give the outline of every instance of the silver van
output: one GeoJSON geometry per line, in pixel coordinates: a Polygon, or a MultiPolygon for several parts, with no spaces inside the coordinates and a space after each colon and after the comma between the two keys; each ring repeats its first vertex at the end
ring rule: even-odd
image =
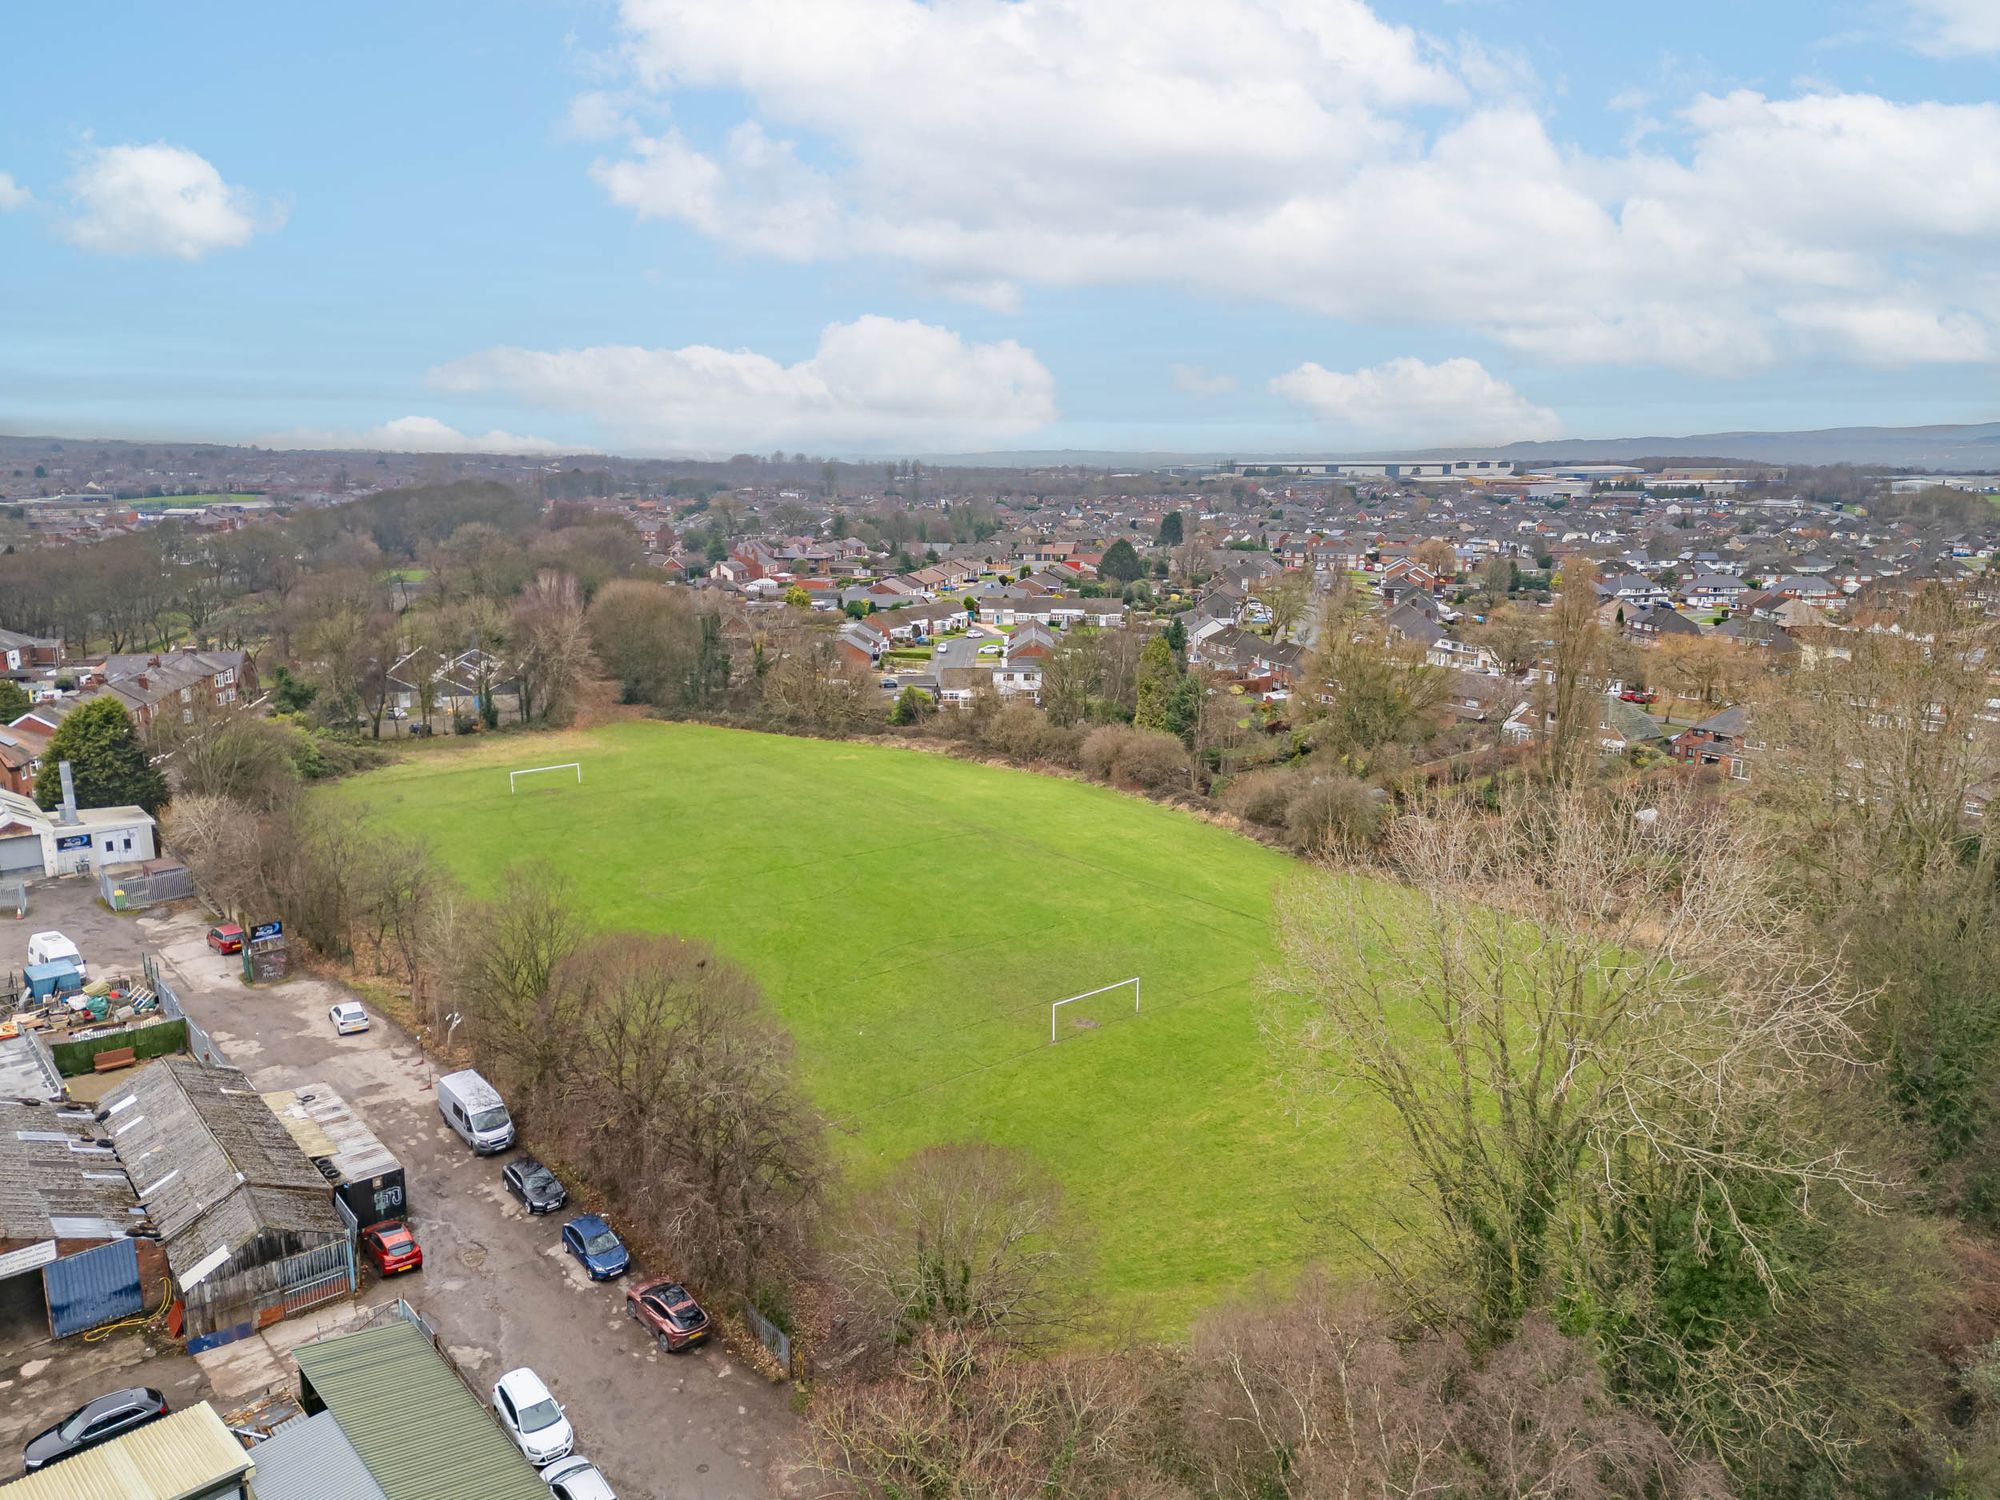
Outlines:
{"type": "Polygon", "coordinates": [[[447,1124],[479,1155],[494,1154],[508,1149],[515,1141],[514,1125],[498,1091],[476,1070],[467,1069],[441,1077],[436,1086],[438,1107],[447,1124]]]}

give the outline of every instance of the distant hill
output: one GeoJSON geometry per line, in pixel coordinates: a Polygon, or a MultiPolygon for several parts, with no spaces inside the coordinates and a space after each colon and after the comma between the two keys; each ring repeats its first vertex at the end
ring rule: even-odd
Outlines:
{"type": "Polygon", "coordinates": [[[1688,435],[1522,442],[1493,448],[1471,445],[1423,450],[1360,451],[1334,444],[1320,450],[1285,453],[1248,452],[1184,454],[1082,450],[1050,450],[929,456],[925,462],[960,467],[1084,466],[1094,468],[1148,468],[1249,458],[1297,459],[1335,456],[1356,458],[1497,457],[1538,464],[1558,462],[1626,462],[1660,458],[1723,460],[1777,464],[1851,464],[1946,471],[2000,471],[2000,421],[1986,423],[1908,427],[1849,427],[1790,432],[1731,432],[1688,435]]]}

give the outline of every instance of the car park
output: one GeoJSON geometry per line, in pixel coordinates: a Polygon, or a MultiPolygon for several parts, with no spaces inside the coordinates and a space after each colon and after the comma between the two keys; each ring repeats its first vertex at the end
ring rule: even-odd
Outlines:
{"type": "Polygon", "coordinates": [[[670,1278],[660,1278],[627,1288],[627,1314],[652,1333],[663,1352],[679,1352],[707,1339],[710,1332],[710,1319],[684,1286],[670,1278]]]}
{"type": "Polygon", "coordinates": [[[244,939],[243,928],[238,924],[232,922],[213,925],[206,931],[206,945],[218,954],[233,955],[241,952],[244,939]]]}
{"type": "Polygon", "coordinates": [[[35,1473],[54,1463],[110,1441],[168,1414],[170,1409],[160,1390],[139,1386],[113,1392],[83,1405],[26,1443],[23,1458],[25,1472],[35,1473]]]}
{"type": "Polygon", "coordinates": [[[357,1002],[348,1001],[335,1004],[329,1008],[329,1015],[337,1035],[345,1035],[364,1032],[370,1029],[370,1020],[364,1008],[357,1002]]]}
{"type": "Polygon", "coordinates": [[[509,1191],[521,1201],[532,1216],[560,1210],[567,1202],[566,1188],[550,1169],[533,1156],[523,1155],[508,1163],[502,1173],[503,1183],[509,1191]]]}
{"type": "Polygon", "coordinates": [[[569,1456],[574,1446],[574,1432],[564,1412],[539,1376],[524,1366],[503,1374],[493,1388],[491,1401],[502,1428],[530,1462],[540,1469],[569,1456]]]}
{"type": "Polygon", "coordinates": [[[548,1485],[554,1500],[616,1500],[615,1494],[599,1470],[586,1459],[579,1456],[571,1456],[553,1464],[543,1471],[543,1478],[548,1485]]]}
{"type": "Polygon", "coordinates": [[[563,1226],[562,1241],[565,1248],[584,1268],[591,1280],[609,1280],[623,1274],[630,1266],[630,1253],[605,1219],[595,1213],[574,1217],[563,1226]]]}
{"type": "Polygon", "coordinates": [[[421,1270],[423,1263],[423,1252],[414,1232],[404,1220],[390,1219],[369,1226],[359,1234],[362,1249],[380,1276],[384,1277],[405,1272],[421,1270]]]}

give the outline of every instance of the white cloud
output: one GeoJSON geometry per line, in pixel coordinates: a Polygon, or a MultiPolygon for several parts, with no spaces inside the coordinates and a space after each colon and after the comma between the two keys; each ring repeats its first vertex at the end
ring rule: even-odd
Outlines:
{"type": "Polygon", "coordinates": [[[1309,361],[1270,381],[1271,391],[1307,407],[1341,436],[1380,442],[1422,444],[1445,443],[1499,443],[1561,436],[1562,424],[1554,411],[1535,405],[1472,358],[1452,358],[1433,364],[1407,356],[1349,373],[1335,372],[1309,361]]]}
{"type": "Polygon", "coordinates": [[[1170,366],[1170,375],[1174,388],[1182,393],[1200,397],[1217,397],[1234,391],[1238,384],[1236,377],[1226,373],[1212,373],[1195,364],[1177,363],[1170,366]]]}
{"type": "Polygon", "coordinates": [[[31,192],[19,183],[9,174],[0,172],[0,212],[19,210],[29,205],[33,201],[31,192]]]}
{"type": "Polygon", "coordinates": [[[714,453],[781,446],[887,450],[968,444],[1017,436],[1049,423],[1056,415],[1053,378],[1033,353],[1014,341],[970,345],[953,331],[924,323],[867,316],[824,328],[814,355],[789,366],[760,353],[695,345],[671,350],[618,346],[547,352],[501,347],[462,358],[431,373],[434,385],[454,392],[498,392],[525,404],[588,414],[621,444],[653,451],[714,453]]]}
{"type": "Polygon", "coordinates": [[[592,171],[609,196],[641,217],[678,220],[734,247],[798,261],[870,256],[906,263],[934,287],[1169,285],[1227,298],[1261,297],[1340,317],[1465,329],[1550,358],[1733,370],[1823,349],[1785,306],[1871,308],[1889,297],[1990,328],[2000,320],[2000,296],[1985,271],[2000,224],[2000,104],[1905,104],[1859,93],[1697,95],[1620,154],[1596,155],[1555,138],[1524,93],[1518,62],[1432,42],[1350,0],[736,0],[624,0],[622,36],[633,88],[663,105],[683,88],[740,95],[745,118],[717,142],[677,129],[635,131],[592,171]]]}
{"type": "Polygon", "coordinates": [[[113,255],[158,256],[195,261],[217,250],[242,246],[257,232],[281,225],[284,215],[241,188],[228,184],[212,164],[193,151],[163,143],[93,147],[69,184],[71,214],[63,226],[68,237],[82,248],[113,255]]]}
{"type": "Polygon", "coordinates": [[[2000,7],[1991,0],[1908,0],[1911,17],[1911,38],[1917,49],[1934,56],[1946,56],[2000,52],[2000,7]]]}
{"type": "Polygon", "coordinates": [[[557,444],[547,439],[522,436],[495,429],[479,436],[463,433],[433,417],[413,415],[397,418],[367,430],[297,429],[259,439],[261,446],[283,449],[355,449],[418,453],[480,453],[529,455],[587,452],[584,448],[557,444]]]}

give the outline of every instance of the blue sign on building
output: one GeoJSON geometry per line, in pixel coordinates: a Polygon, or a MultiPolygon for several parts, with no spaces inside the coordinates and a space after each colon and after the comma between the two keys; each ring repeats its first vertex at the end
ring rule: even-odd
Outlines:
{"type": "Polygon", "coordinates": [[[253,924],[251,931],[251,941],[262,941],[282,935],[282,924],[279,920],[265,923],[253,924]]]}

